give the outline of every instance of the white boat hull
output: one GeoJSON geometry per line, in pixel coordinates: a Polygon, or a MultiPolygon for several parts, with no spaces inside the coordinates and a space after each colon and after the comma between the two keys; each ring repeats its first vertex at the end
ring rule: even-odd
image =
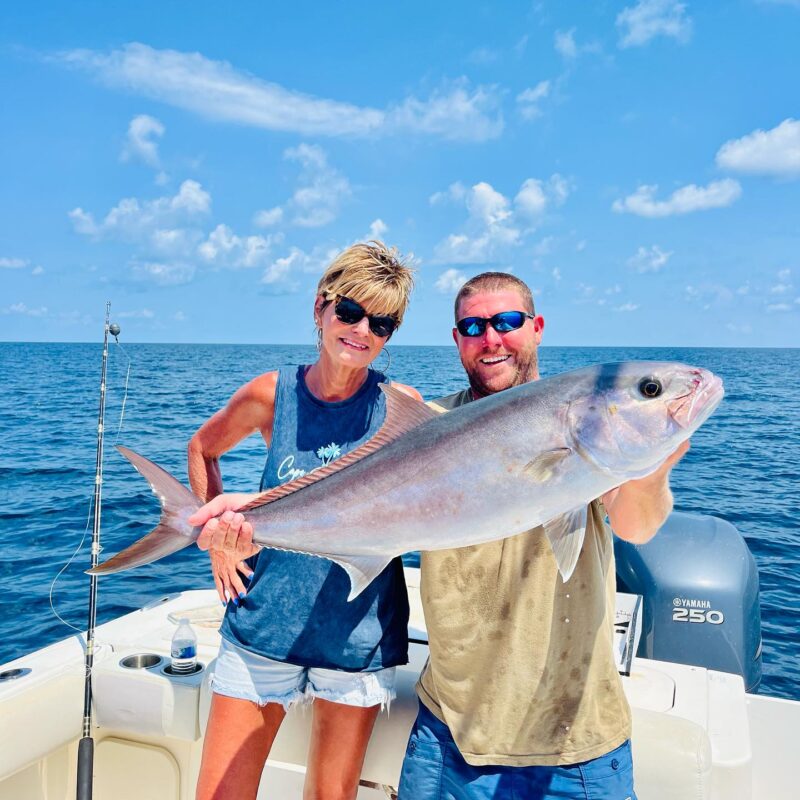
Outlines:
{"type": "MultiPolygon", "coordinates": [[[[741,677],[680,664],[639,659],[623,683],[634,714],[633,744],[636,788],[640,800],[789,800],[797,795],[790,779],[800,721],[800,703],[746,694],[741,677]]],[[[184,592],[98,627],[94,674],[95,800],[192,800],[197,776],[209,703],[208,679],[220,638],[214,627],[199,627],[199,660],[207,667],[198,675],[175,678],[163,673],[174,626],[167,615],[217,603],[214,591],[184,592]],[[128,655],[150,653],[163,657],[162,665],[147,669],[125,669],[120,663],[128,655]]],[[[77,743],[80,736],[84,679],[82,638],[75,636],[0,667],[0,674],[19,668],[31,672],[0,683],[0,800],[71,800],[75,797],[77,743]]],[[[413,686],[428,653],[425,644],[411,644],[409,665],[398,670],[398,699],[379,717],[362,774],[361,800],[386,796],[382,786],[396,787],[409,730],[418,709],[413,686]]],[[[262,780],[259,799],[301,797],[310,715],[305,708],[291,710],[276,740],[262,780]]],[[[418,570],[406,570],[412,602],[412,637],[425,639],[418,593],[418,570]]]]}

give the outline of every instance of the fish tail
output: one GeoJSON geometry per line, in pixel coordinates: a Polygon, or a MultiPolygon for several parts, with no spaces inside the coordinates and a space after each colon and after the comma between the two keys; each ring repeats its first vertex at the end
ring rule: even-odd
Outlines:
{"type": "Polygon", "coordinates": [[[190,526],[185,520],[202,506],[202,502],[188,489],[176,479],[156,464],[125,447],[117,446],[120,453],[125,456],[148,482],[152,490],[159,498],[162,507],[161,518],[157,527],[147,535],[103,563],[87,571],[91,575],[109,574],[149,563],[182,549],[196,541],[202,528],[190,526]]]}

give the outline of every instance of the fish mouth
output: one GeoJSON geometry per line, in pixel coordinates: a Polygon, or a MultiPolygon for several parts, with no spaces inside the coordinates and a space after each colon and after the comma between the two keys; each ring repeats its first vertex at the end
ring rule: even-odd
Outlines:
{"type": "Polygon", "coordinates": [[[697,370],[692,382],[692,388],[686,393],[672,400],[667,406],[669,414],[676,424],[685,429],[693,429],[699,427],[713,412],[724,396],[723,382],[719,377],[710,372],[697,370]]]}

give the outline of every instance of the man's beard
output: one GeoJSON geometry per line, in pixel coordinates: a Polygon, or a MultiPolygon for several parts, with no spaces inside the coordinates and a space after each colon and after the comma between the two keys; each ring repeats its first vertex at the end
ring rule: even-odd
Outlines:
{"type": "Polygon", "coordinates": [[[526,357],[519,353],[515,353],[516,368],[510,382],[500,386],[490,386],[483,381],[477,371],[464,366],[474,397],[486,396],[538,379],[538,353],[535,347],[526,357]]]}

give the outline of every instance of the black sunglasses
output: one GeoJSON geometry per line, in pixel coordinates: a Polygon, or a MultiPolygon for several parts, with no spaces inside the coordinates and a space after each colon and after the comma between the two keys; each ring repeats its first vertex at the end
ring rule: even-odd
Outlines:
{"type": "Polygon", "coordinates": [[[349,325],[358,324],[366,315],[371,332],[377,336],[384,338],[391,336],[398,324],[397,320],[389,315],[368,315],[363,307],[355,301],[346,297],[339,297],[334,306],[334,312],[337,318],[343,323],[349,325]]]}
{"type": "Polygon", "coordinates": [[[456,328],[463,337],[476,337],[484,334],[487,324],[491,325],[497,333],[504,333],[521,328],[525,323],[526,319],[534,319],[534,315],[521,311],[505,311],[496,314],[489,318],[475,317],[467,317],[457,321],[456,328]]]}

